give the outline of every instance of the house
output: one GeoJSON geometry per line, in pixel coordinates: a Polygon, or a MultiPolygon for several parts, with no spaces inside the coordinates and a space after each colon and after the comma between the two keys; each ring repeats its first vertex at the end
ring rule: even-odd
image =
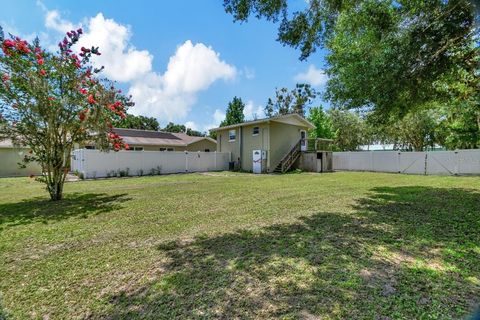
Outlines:
{"type": "MultiPolygon", "coordinates": [[[[130,146],[129,150],[138,151],[193,151],[212,152],[216,150],[216,142],[214,139],[207,137],[190,136],[184,133],[174,133],[158,131],[132,129],[114,128],[113,131],[117,134],[130,146]]],[[[86,145],[85,148],[90,149],[95,149],[95,145],[86,145]]]]}
{"type": "MultiPolygon", "coordinates": [[[[309,139],[307,139],[307,131],[316,127],[298,114],[289,114],[274,117],[256,120],[228,126],[216,128],[211,130],[217,133],[217,152],[231,152],[233,165],[237,169],[258,173],[279,172],[284,172],[289,169],[295,164],[303,161],[300,155],[309,151],[316,152],[316,141],[313,151],[309,146],[309,139]]],[[[309,157],[313,159],[319,159],[316,153],[309,157]]]]}
{"type": "Polygon", "coordinates": [[[7,177],[22,176],[37,175],[41,173],[41,167],[36,163],[28,163],[25,168],[20,168],[19,163],[22,163],[24,156],[28,153],[30,149],[26,147],[21,147],[13,145],[12,140],[0,140],[0,177],[7,177]]]}

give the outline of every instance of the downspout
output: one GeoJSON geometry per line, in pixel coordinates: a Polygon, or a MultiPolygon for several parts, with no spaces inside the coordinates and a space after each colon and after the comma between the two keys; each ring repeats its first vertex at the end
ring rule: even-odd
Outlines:
{"type": "Polygon", "coordinates": [[[242,165],[243,151],[243,133],[242,126],[240,126],[239,129],[239,148],[240,150],[239,155],[240,153],[239,162],[239,166],[242,171],[243,169],[242,165]]]}

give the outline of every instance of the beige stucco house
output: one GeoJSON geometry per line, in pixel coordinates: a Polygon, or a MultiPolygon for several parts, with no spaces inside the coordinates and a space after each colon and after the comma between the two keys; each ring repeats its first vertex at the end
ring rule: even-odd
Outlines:
{"type": "Polygon", "coordinates": [[[27,164],[25,168],[20,168],[19,163],[21,164],[24,157],[28,153],[30,149],[26,147],[15,146],[10,140],[6,139],[0,141],[0,177],[9,177],[22,176],[37,175],[41,173],[41,167],[36,163],[31,163],[27,164]]]}
{"type": "MultiPolygon", "coordinates": [[[[216,141],[208,137],[204,137],[190,136],[184,133],[174,133],[158,131],[132,129],[114,128],[113,131],[117,134],[130,146],[130,150],[137,151],[193,151],[212,152],[216,150],[216,141]]],[[[86,145],[85,148],[90,149],[95,149],[94,145],[86,145]]]]}
{"type": "Polygon", "coordinates": [[[269,118],[245,122],[239,124],[216,128],[211,130],[217,133],[217,152],[231,152],[235,168],[247,171],[253,171],[260,170],[265,173],[277,171],[283,171],[280,167],[292,165],[288,161],[294,161],[298,158],[298,154],[306,146],[307,130],[315,128],[313,124],[297,114],[288,114],[269,118]],[[254,151],[260,151],[261,155],[254,155],[254,151]],[[255,158],[255,156],[260,157],[260,159],[255,158]]]}

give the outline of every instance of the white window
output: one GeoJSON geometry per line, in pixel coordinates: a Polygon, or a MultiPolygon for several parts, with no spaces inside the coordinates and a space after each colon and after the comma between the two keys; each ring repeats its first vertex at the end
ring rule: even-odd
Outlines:
{"type": "Polygon", "coordinates": [[[94,150],[96,149],[95,146],[90,145],[86,145],[85,148],[85,149],[94,150]]]}
{"type": "Polygon", "coordinates": [[[158,149],[160,150],[158,151],[166,151],[166,148],[162,147],[158,149]]]}
{"type": "Polygon", "coordinates": [[[259,127],[253,127],[252,131],[252,135],[255,136],[259,134],[259,127]]]}
{"type": "Polygon", "coordinates": [[[133,146],[128,149],[131,151],[142,151],[145,149],[141,146],[133,146]]]}
{"type": "Polygon", "coordinates": [[[236,131],[234,128],[233,130],[229,130],[229,141],[232,142],[236,140],[236,131]]]}
{"type": "Polygon", "coordinates": [[[162,147],[158,149],[161,151],[174,151],[174,148],[170,147],[166,148],[167,147],[162,147]]]}

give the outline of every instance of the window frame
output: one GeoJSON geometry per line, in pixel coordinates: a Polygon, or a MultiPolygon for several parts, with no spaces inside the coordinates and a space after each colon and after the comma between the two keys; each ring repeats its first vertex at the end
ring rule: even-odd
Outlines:
{"type": "Polygon", "coordinates": [[[252,136],[258,136],[260,132],[260,127],[258,126],[254,126],[252,129],[252,136]],[[257,129],[257,133],[255,133],[255,129],[257,129]]]}
{"type": "Polygon", "coordinates": [[[228,131],[229,135],[229,142],[235,142],[236,140],[236,129],[232,129],[228,131]],[[232,133],[231,135],[232,131],[234,133],[233,138],[232,140],[232,133]]]}

